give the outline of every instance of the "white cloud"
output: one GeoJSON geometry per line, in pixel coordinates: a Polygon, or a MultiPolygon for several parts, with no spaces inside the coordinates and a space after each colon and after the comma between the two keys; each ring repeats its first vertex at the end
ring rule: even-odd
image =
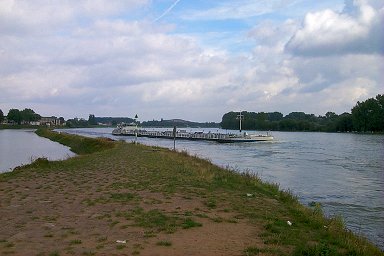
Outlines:
{"type": "Polygon", "coordinates": [[[354,5],[350,5],[341,14],[329,9],[313,13],[308,13],[305,17],[302,28],[296,32],[286,46],[287,50],[297,55],[318,56],[343,54],[352,53],[383,53],[384,37],[382,30],[382,25],[384,22],[384,5],[382,4],[379,9],[375,9],[363,1],[355,1],[354,5]]]}

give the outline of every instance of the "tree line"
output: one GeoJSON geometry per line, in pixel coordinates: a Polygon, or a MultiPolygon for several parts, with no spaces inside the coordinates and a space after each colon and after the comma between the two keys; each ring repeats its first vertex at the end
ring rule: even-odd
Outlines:
{"type": "MultiPolygon", "coordinates": [[[[27,123],[40,120],[41,118],[42,117],[38,114],[34,112],[34,110],[27,108],[23,109],[25,110],[14,109],[10,109],[6,117],[7,117],[7,120],[13,122],[17,124],[27,123]]],[[[5,117],[3,112],[0,108],[0,123],[4,121],[5,117]]]]}
{"type": "MultiPolygon", "coordinates": [[[[351,110],[351,114],[346,112],[340,115],[333,112],[328,112],[323,116],[316,116],[313,114],[307,114],[303,112],[292,112],[285,116],[279,112],[271,112],[267,113],[263,112],[242,112],[242,129],[247,130],[262,130],[285,131],[311,131],[334,132],[350,132],[354,131],[361,132],[384,132],[384,95],[379,94],[374,98],[370,98],[362,102],[358,102],[351,110]]],[[[239,129],[239,112],[230,112],[223,115],[221,125],[222,129],[239,129]]]]}
{"type": "MultiPolygon", "coordinates": [[[[357,102],[355,106],[351,109],[351,113],[346,112],[340,115],[333,112],[328,112],[323,116],[316,116],[313,114],[307,114],[303,112],[292,112],[285,116],[279,112],[242,112],[242,129],[247,130],[262,130],[285,131],[311,131],[334,132],[350,132],[354,131],[361,132],[384,132],[384,95],[379,94],[374,98],[370,98],[362,102],[357,102]]],[[[222,120],[220,124],[212,122],[200,123],[187,121],[179,119],[146,121],[141,123],[142,126],[171,127],[175,125],[179,127],[220,127],[224,129],[231,129],[235,130],[239,129],[238,112],[229,112],[223,115],[222,120]]],[[[88,120],[75,118],[67,120],[66,127],[85,127],[94,126],[101,123],[111,125],[115,125],[120,122],[130,123],[136,120],[132,118],[122,117],[97,117],[90,113],[88,120]]],[[[28,107],[23,110],[10,109],[6,117],[0,108],[0,124],[6,119],[17,124],[22,124],[40,120],[41,116],[28,107]]],[[[65,119],[61,117],[62,121],[65,119]]]]}

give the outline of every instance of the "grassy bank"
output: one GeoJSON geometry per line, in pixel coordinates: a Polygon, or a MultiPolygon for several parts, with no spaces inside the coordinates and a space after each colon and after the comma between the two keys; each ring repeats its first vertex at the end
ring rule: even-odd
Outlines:
{"type": "Polygon", "coordinates": [[[280,191],[276,185],[264,183],[254,176],[220,168],[205,160],[160,148],[117,142],[104,141],[65,134],[57,134],[50,131],[38,132],[73,148],[82,148],[81,152],[95,152],[63,161],[52,162],[41,160],[10,173],[0,175],[0,215],[2,226],[0,233],[0,254],[51,255],[243,255],[384,255],[380,250],[365,240],[345,230],[341,218],[325,219],[319,206],[310,209],[303,206],[289,193],[280,191]],[[95,146],[101,141],[103,146],[95,146]]]}
{"type": "Polygon", "coordinates": [[[52,130],[44,128],[36,129],[36,134],[43,137],[48,138],[53,141],[55,141],[66,146],[70,147],[73,152],[77,154],[87,154],[96,152],[112,148],[115,145],[112,140],[105,138],[89,138],[60,132],[53,132],[52,130]]]}

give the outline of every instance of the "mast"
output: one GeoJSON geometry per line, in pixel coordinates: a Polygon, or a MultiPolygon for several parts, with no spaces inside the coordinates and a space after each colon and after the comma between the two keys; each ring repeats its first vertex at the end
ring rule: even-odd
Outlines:
{"type": "Polygon", "coordinates": [[[243,117],[242,112],[241,110],[237,116],[237,119],[239,119],[239,130],[241,134],[242,131],[242,120],[244,116],[243,117]]]}

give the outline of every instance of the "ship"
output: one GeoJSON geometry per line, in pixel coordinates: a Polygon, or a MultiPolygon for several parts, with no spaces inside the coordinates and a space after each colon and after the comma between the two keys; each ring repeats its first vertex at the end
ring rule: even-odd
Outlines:
{"type": "Polygon", "coordinates": [[[236,134],[234,133],[205,132],[189,132],[185,130],[177,130],[175,126],[173,130],[160,131],[150,130],[146,130],[140,127],[134,122],[128,124],[122,123],[117,126],[118,127],[111,132],[115,136],[133,136],[138,137],[157,138],[185,140],[195,140],[214,141],[220,143],[228,143],[249,142],[272,141],[275,139],[271,134],[267,133],[266,135],[260,134],[250,134],[246,132],[242,132],[241,127],[241,122],[242,116],[241,111],[238,117],[240,121],[240,132],[236,134]]]}

